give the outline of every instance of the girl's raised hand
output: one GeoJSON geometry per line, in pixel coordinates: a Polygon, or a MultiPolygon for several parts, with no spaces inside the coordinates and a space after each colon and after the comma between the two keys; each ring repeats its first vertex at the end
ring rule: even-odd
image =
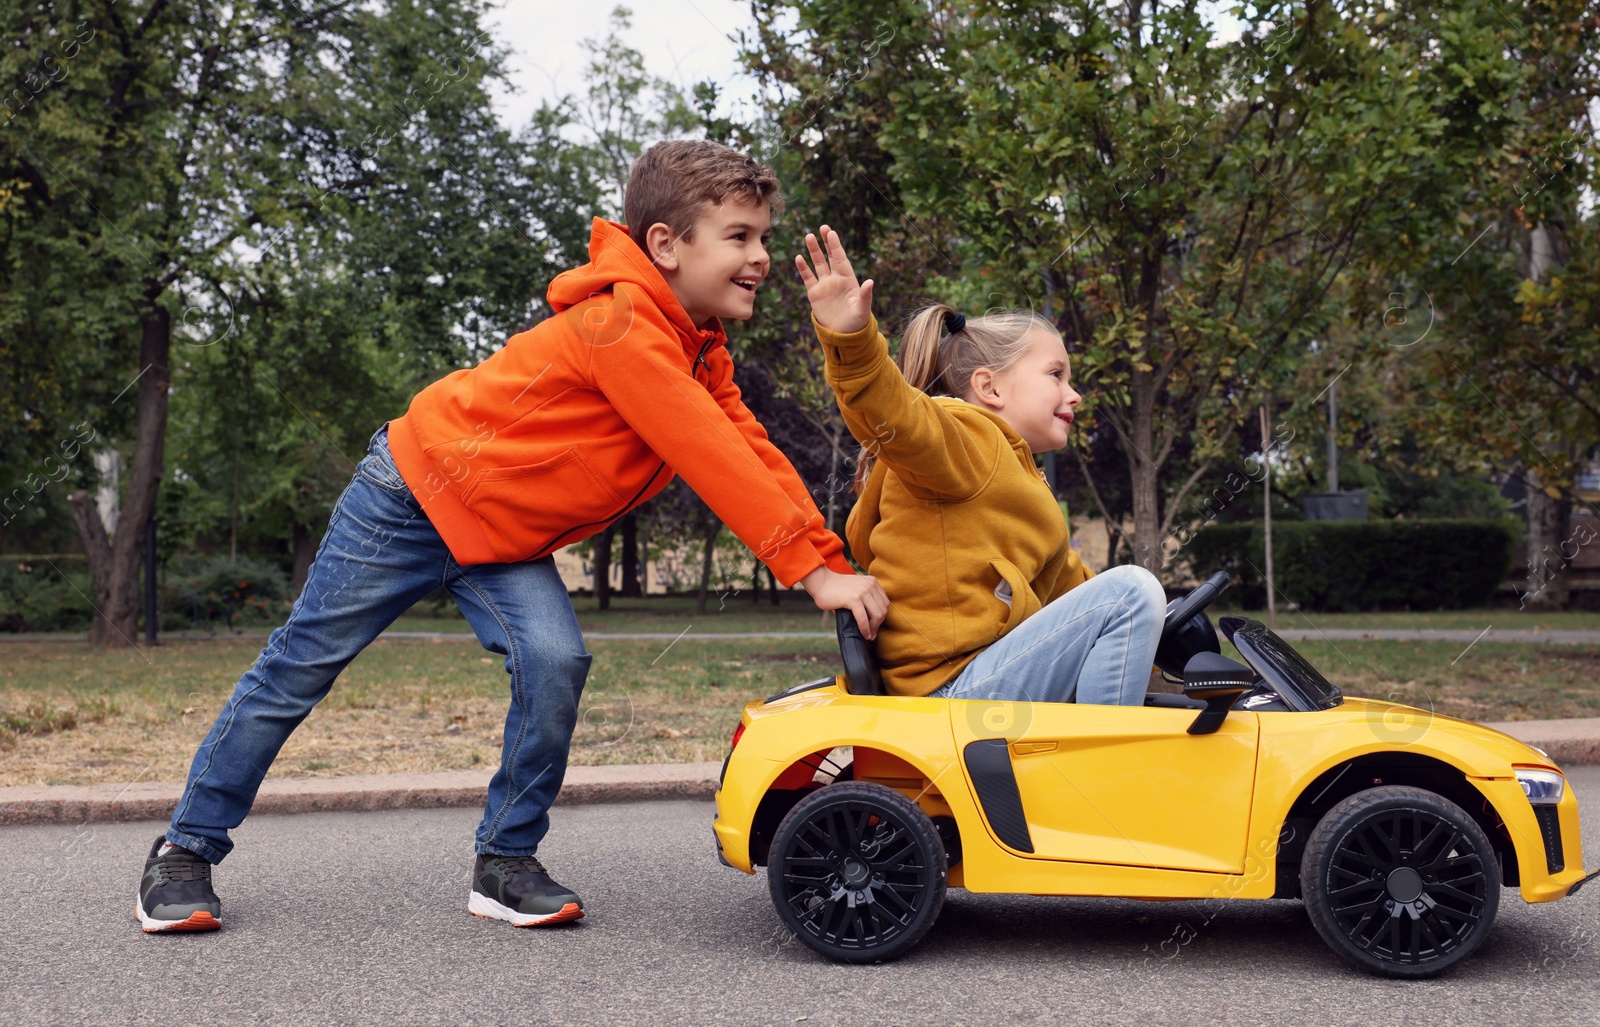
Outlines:
{"type": "Polygon", "coordinates": [[[816,321],[825,328],[841,334],[850,334],[864,328],[871,318],[870,306],[873,283],[871,279],[859,284],[837,233],[824,224],[820,229],[821,246],[816,235],[808,233],[805,240],[810,257],[810,265],[803,254],[795,258],[796,266],[807,293],[816,321]]]}

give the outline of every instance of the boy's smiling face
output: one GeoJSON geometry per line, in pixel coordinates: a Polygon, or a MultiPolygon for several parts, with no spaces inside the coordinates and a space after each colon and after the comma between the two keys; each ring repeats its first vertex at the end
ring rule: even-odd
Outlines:
{"type": "Polygon", "coordinates": [[[647,235],[648,252],[695,325],[702,328],[713,318],[748,320],[753,314],[756,290],[771,268],[766,245],[770,237],[771,217],[769,203],[728,196],[722,203],[708,208],[697,219],[691,240],[673,236],[665,224],[652,225],[647,235]]]}

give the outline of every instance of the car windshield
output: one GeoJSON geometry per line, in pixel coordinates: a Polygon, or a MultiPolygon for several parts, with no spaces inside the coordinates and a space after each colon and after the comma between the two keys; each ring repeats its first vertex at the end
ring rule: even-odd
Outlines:
{"type": "Polygon", "coordinates": [[[1330,708],[1342,702],[1342,691],[1329,681],[1287,642],[1259,621],[1252,619],[1226,617],[1221,623],[1224,633],[1256,671],[1291,707],[1305,711],[1330,708]]]}

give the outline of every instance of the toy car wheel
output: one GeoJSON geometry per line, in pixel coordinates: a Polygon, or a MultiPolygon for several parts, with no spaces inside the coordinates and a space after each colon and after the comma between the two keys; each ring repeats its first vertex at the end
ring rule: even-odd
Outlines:
{"type": "Polygon", "coordinates": [[[1500,889],[1499,868],[1491,843],[1481,827],[1458,806],[1433,792],[1411,787],[1388,786],[1370,789],[1347,798],[1328,811],[1310,835],[1301,865],[1302,892],[1312,925],[1330,947],[1355,965],[1384,976],[1418,978],[1436,975],[1470,955],[1483,943],[1497,913],[1500,889]]]}
{"type": "Polygon", "coordinates": [[[910,948],[930,929],[942,906],[948,881],[944,847],[931,821],[917,805],[892,788],[869,782],[845,782],[823,787],[799,802],[783,819],[772,842],[768,871],[769,888],[780,918],[802,941],[821,954],[845,962],[869,962],[893,958],[910,948]]]}

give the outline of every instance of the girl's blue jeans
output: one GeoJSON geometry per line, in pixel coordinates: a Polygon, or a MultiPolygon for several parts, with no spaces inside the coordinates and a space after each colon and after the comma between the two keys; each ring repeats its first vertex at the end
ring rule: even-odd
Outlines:
{"type": "Polygon", "coordinates": [[[1143,704],[1164,620],[1166,596],[1156,576],[1141,567],[1124,565],[1102,572],[1051,602],[982,652],[956,676],[931,694],[944,698],[1133,705],[1143,704]]]}
{"type": "Polygon", "coordinates": [[[217,863],[233,848],[228,832],[246,818],[265,774],[288,737],[328,691],[342,670],[393,621],[440,586],[447,588],[485,649],[503,656],[511,688],[500,764],[490,780],[486,808],[475,840],[476,852],[531,856],[548,829],[547,811],[562,784],[582,691],[591,661],[565,587],[550,557],[522,563],[458,566],[398,472],[389,451],[386,425],[378,430],[335,507],[304,587],[285,624],[273,631],[253,666],[243,675],[197,752],[166,838],[217,863]]]}

